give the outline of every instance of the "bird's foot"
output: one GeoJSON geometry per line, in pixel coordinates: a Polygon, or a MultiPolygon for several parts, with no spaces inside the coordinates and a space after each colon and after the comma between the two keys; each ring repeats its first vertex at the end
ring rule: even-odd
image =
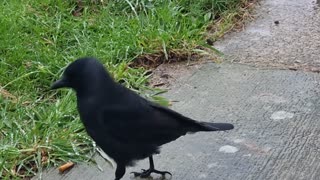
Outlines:
{"type": "Polygon", "coordinates": [[[130,173],[134,174],[135,177],[139,177],[144,178],[148,177],[152,174],[151,173],[161,174],[159,175],[166,176],[164,175],[169,174],[171,177],[172,175],[170,172],[166,171],[159,171],[155,169],[147,169],[149,170],[142,169],[142,172],[132,172],[130,173]]]}

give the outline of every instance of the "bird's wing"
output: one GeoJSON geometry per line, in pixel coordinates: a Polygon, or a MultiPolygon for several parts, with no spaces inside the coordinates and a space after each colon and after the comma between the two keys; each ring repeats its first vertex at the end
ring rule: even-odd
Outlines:
{"type": "Polygon", "coordinates": [[[195,123],[195,120],[192,119],[182,115],[182,114],[179,113],[166,107],[162,106],[152,102],[149,102],[149,104],[153,109],[158,111],[171,117],[172,118],[176,119],[179,123],[181,123],[185,125],[191,123],[191,124],[195,123]]]}
{"type": "Polygon", "coordinates": [[[145,105],[147,106],[133,108],[124,106],[115,106],[104,108],[102,116],[98,117],[99,125],[103,126],[112,136],[120,141],[126,141],[137,144],[142,143],[147,143],[161,145],[176,139],[182,135],[186,135],[187,131],[183,125],[179,121],[175,120],[180,117],[176,113],[176,117],[158,110],[152,107],[154,106],[145,105]]]}
{"type": "Polygon", "coordinates": [[[196,121],[168,108],[154,103],[150,102],[150,106],[159,111],[163,113],[161,114],[166,114],[177,121],[187,129],[188,132],[207,131],[221,131],[230,130],[234,128],[234,127],[232,124],[228,123],[218,123],[206,122],[196,121]]]}

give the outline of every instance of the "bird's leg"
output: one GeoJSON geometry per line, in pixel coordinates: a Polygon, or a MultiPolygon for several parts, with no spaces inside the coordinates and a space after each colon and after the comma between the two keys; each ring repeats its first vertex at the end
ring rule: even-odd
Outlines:
{"type": "Polygon", "coordinates": [[[162,176],[166,176],[164,175],[169,174],[171,176],[173,175],[170,172],[166,171],[159,171],[154,168],[154,165],[153,158],[154,157],[150,156],[149,157],[150,168],[148,170],[142,169],[142,172],[130,172],[133,173],[135,177],[140,176],[138,177],[144,178],[148,177],[152,174],[151,173],[161,174],[162,176]]]}
{"type": "Polygon", "coordinates": [[[124,175],[126,170],[126,166],[121,164],[117,164],[117,168],[115,174],[115,180],[120,180],[124,175]]]}

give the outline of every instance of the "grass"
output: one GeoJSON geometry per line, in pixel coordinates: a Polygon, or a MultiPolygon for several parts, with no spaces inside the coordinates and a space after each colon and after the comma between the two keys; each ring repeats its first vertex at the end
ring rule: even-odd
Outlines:
{"type": "Polygon", "coordinates": [[[162,103],[167,103],[164,99],[156,95],[162,91],[151,89],[147,85],[149,74],[146,69],[140,66],[132,66],[139,58],[154,62],[154,57],[162,61],[167,61],[174,55],[196,53],[199,46],[205,46],[206,29],[212,29],[214,22],[225,20],[224,24],[220,24],[218,33],[213,38],[220,36],[234,23],[234,19],[248,2],[247,0],[201,0],[197,1],[187,0],[121,0],[97,1],[87,0],[80,3],[76,1],[50,0],[37,1],[33,0],[2,0],[0,4],[0,75],[0,173],[1,179],[21,179],[31,177],[44,168],[55,166],[67,161],[81,162],[90,160],[90,156],[94,151],[94,144],[84,131],[76,110],[75,97],[71,90],[64,90],[56,92],[47,91],[51,83],[58,78],[66,65],[77,58],[84,56],[94,56],[99,58],[109,70],[117,81],[149,98],[162,103]]]}

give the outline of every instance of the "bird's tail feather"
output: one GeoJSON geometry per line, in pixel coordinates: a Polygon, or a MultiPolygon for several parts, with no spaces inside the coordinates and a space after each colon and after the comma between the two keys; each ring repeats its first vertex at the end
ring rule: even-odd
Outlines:
{"type": "Polygon", "coordinates": [[[232,124],[228,123],[217,123],[203,122],[199,122],[199,123],[201,126],[200,131],[224,131],[233,129],[235,127],[232,124]]]}

